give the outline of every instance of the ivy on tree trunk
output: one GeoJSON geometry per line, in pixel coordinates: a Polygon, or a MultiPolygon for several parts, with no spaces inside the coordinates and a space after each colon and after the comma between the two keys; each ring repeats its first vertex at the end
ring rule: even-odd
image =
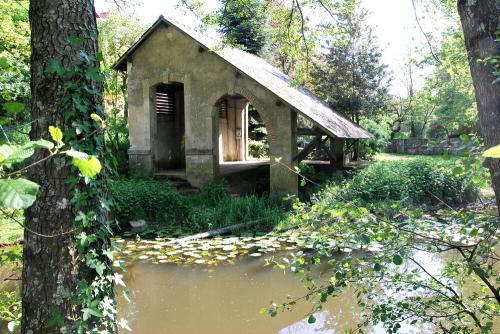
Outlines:
{"type": "MultiPolygon", "coordinates": [[[[75,217],[83,208],[96,209],[100,205],[95,194],[87,196],[83,205],[75,199],[75,194],[91,192],[90,187],[76,177],[77,173],[66,157],[59,156],[45,161],[29,171],[29,178],[40,185],[37,201],[26,212],[23,258],[22,293],[23,311],[21,329],[22,333],[59,333],[63,328],[70,332],[82,324],[91,327],[102,315],[97,312],[99,299],[94,308],[75,301],[82,298],[82,282],[92,283],[98,275],[95,270],[89,268],[89,258],[81,252],[83,241],[77,241],[76,233],[91,232],[95,227],[82,228],[75,223],[75,217]]],[[[100,113],[102,87],[97,75],[92,75],[92,71],[87,72],[83,80],[75,83],[75,88],[83,87],[92,92],[83,97],[84,101],[74,101],[74,95],[68,100],[68,82],[79,79],[68,75],[83,65],[92,70],[97,69],[97,28],[93,0],[34,0],[30,2],[29,15],[31,30],[31,86],[32,98],[31,107],[33,123],[30,135],[32,139],[49,138],[49,126],[56,126],[62,129],[69,144],[76,149],[83,140],[87,149],[97,151],[102,142],[102,135],[90,126],[88,132],[77,130],[75,124],[91,118],[91,113],[100,113]],[[72,103],[80,103],[79,113],[69,113],[68,106],[72,103]]],[[[43,159],[48,153],[39,150],[33,157],[35,161],[43,159]]],[[[116,330],[113,325],[105,325],[110,333],[116,330]]],[[[105,289],[111,290],[108,284],[105,289]]]]}

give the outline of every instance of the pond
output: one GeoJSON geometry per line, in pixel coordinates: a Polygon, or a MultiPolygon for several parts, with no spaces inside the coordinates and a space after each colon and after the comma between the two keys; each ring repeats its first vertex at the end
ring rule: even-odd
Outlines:
{"type": "MultiPolygon", "coordinates": [[[[239,247],[233,249],[232,244],[238,244],[241,239],[220,239],[188,243],[177,249],[178,253],[161,241],[146,241],[123,243],[126,253],[124,258],[128,264],[124,279],[131,296],[131,304],[119,297],[119,318],[126,318],[133,332],[144,334],[173,333],[180,334],[210,333],[225,334],[247,333],[268,334],[326,334],[341,333],[350,328],[354,329],[361,318],[361,314],[351,290],[347,290],[339,297],[331,300],[320,313],[314,314],[318,321],[311,325],[305,316],[311,308],[311,304],[305,302],[296,304],[292,312],[285,311],[273,318],[267,315],[260,315],[259,310],[268,306],[271,301],[284,302],[288,294],[294,297],[303,296],[306,291],[300,282],[298,276],[266,264],[266,257],[276,254],[281,257],[292,251],[293,243],[289,239],[265,238],[261,237],[256,240],[249,238],[239,247]],[[249,244],[254,246],[245,249],[249,244]]],[[[401,333],[432,333],[428,330],[406,326],[401,333]]],[[[369,333],[385,333],[381,327],[369,328],[369,333]]],[[[303,240],[296,241],[295,246],[308,242],[303,240]]]]}

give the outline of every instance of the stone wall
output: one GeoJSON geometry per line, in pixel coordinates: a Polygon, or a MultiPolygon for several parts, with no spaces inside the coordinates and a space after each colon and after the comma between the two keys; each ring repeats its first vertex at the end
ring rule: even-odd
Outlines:
{"type": "Polygon", "coordinates": [[[393,139],[389,141],[389,145],[386,148],[385,152],[388,153],[409,154],[420,155],[443,155],[446,151],[450,155],[458,155],[460,150],[464,144],[459,138],[449,138],[445,140],[433,140],[410,138],[408,139],[393,139]]]}

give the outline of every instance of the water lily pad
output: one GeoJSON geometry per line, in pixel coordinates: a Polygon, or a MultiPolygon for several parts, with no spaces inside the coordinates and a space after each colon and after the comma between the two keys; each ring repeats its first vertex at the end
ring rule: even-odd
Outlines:
{"type": "Polygon", "coordinates": [[[206,261],[202,259],[199,259],[194,261],[196,264],[204,264],[205,262],[206,261]]]}
{"type": "Polygon", "coordinates": [[[248,254],[253,257],[258,257],[262,256],[262,254],[257,252],[255,253],[248,254]]]}

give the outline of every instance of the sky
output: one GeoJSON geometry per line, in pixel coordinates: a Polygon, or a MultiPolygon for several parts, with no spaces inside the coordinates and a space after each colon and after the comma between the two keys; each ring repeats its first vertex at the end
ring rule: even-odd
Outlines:
{"type": "MultiPolygon", "coordinates": [[[[392,82],[391,93],[401,96],[406,96],[404,61],[410,50],[416,47],[427,48],[423,34],[417,27],[412,4],[412,0],[362,0],[362,4],[369,13],[368,22],[373,28],[383,54],[383,61],[392,73],[394,78],[392,82]]],[[[188,26],[192,26],[196,19],[188,13],[176,8],[177,0],[143,0],[143,5],[139,7],[137,15],[147,24],[151,24],[162,14],[168,17],[172,17],[188,26]]],[[[439,19],[434,18],[431,22],[422,20],[424,31],[435,33],[445,27],[439,23],[439,19]]],[[[104,12],[114,5],[113,1],[105,0],[95,0],[96,12],[104,12]]],[[[415,83],[417,89],[422,85],[424,77],[430,73],[431,68],[426,68],[416,74],[415,83]]],[[[206,0],[206,9],[210,10],[217,6],[217,0],[206,0]]]]}

